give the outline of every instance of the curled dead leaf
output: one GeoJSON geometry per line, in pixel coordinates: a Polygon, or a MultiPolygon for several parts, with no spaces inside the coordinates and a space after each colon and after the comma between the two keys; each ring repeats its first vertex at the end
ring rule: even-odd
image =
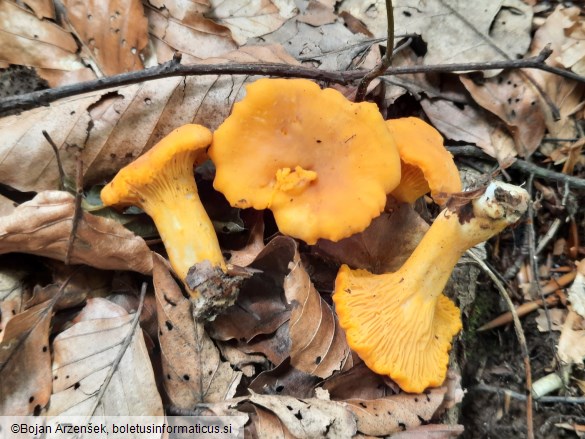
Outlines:
{"type": "Polygon", "coordinates": [[[41,411],[48,403],[51,393],[52,382],[51,367],[51,353],[49,347],[49,334],[53,309],[54,301],[46,301],[27,310],[13,317],[8,323],[4,331],[3,340],[0,344],[0,405],[0,412],[4,415],[39,415],[41,411]]]}
{"type": "Polygon", "coordinates": [[[289,329],[291,341],[291,365],[300,370],[324,378],[331,376],[335,371],[343,370],[350,357],[350,350],[343,331],[331,306],[325,302],[313,285],[308,274],[301,263],[300,256],[297,250],[293,259],[289,264],[290,272],[285,278],[284,287],[287,299],[292,306],[290,317],[289,329]]]}
{"type": "MultiPolygon", "coordinates": [[[[11,215],[0,217],[0,254],[15,252],[29,253],[65,261],[71,233],[74,210],[74,197],[66,192],[46,191],[38,194],[35,198],[18,206],[11,215]]],[[[106,270],[129,270],[147,274],[152,271],[152,260],[149,249],[143,239],[138,237],[115,221],[94,216],[84,212],[79,221],[69,262],[76,264],[83,264],[106,270]]]]}

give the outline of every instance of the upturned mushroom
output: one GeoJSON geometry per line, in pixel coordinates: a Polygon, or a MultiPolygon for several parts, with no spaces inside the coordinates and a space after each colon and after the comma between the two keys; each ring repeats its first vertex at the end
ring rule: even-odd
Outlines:
{"type": "MultiPolygon", "coordinates": [[[[439,194],[447,194],[460,192],[462,188],[458,170],[451,155],[444,146],[441,134],[433,127],[421,119],[412,117],[392,119],[386,121],[387,127],[394,139],[400,156],[401,164],[401,179],[399,184],[390,194],[399,201],[411,204],[424,194],[430,192],[433,197],[439,194]]],[[[435,198],[440,204],[441,199],[435,198]]]]}
{"type": "Polygon", "coordinates": [[[361,231],[383,210],[388,195],[400,182],[400,162],[396,146],[377,107],[371,103],[352,103],[334,89],[322,89],[315,83],[302,79],[260,79],[247,86],[245,98],[234,105],[232,113],[215,132],[209,154],[216,167],[214,187],[225,195],[232,206],[243,208],[271,209],[281,232],[313,244],[321,237],[335,241],[361,231]]]}
{"type": "MultiPolygon", "coordinates": [[[[101,196],[104,205],[121,207],[133,205],[141,208],[153,219],[167,252],[172,268],[185,285],[194,301],[195,313],[204,318],[212,318],[218,310],[234,301],[240,277],[223,276],[229,270],[225,263],[213,225],[200,200],[192,169],[207,158],[206,151],[212,140],[212,133],[204,126],[189,124],[176,129],[165,137],[146,153],[121,170],[111,182],[102,189],[101,196]]],[[[248,276],[241,269],[239,275],[248,276]]]]}
{"type": "Polygon", "coordinates": [[[344,264],[340,269],[336,279],[333,298],[340,324],[345,331],[349,346],[359,355],[370,369],[379,374],[388,375],[405,391],[418,393],[427,388],[441,385],[445,379],[452,339],[462,328],[459,310],[452,301],[442,294],[444,288],[456,263],[466,250],[500,232],[507,226],[516,222],[527,209],[528,195],[524,189],[500,182],[492,182],[478,198],[461,205],[447,208],[441,212],[412,254],[398,271],[379,275],[372,274],[365,270],[353,270],[344,264]]]}

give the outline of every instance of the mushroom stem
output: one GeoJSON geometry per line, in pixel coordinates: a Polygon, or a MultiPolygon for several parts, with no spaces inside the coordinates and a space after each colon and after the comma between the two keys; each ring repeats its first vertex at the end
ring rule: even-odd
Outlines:
{"type": "Polygon", "coordinates": [[[212,133],[206,128],[200,125],[190,124],[178,128],[170,133],[146,153],[122,169],[112,181],[102,189],[101,197],[105,205],[129,206],[134,205],[144,210],[154,221],[168,254],[171,265],[179,277],[185,282],[189,268],[208,259],[212,267],[218,267],[225,273],[226,268],[217,237],[212,224],[199,198],[193,174],[193,166],[206,158],[205,150],[212,140],[212,133]]]}
{"type": "Polygon", "coordinates": [[[441,293],[449,279],[452,271],[458,261],[467,250],[499,233],[507,226],[516,222],[527,208],[527,199],[525,190],[502,182],[493,182],[486,190],[482,196],[454,212],[446,209],[441,212],[411,255],[399,271],[406,277],[418,280],[419,291],[424,291],[429,297],[436,298],[441,293]]]}
{"type": "Polygon", "coordinates": [[[189,269],[197,263],[207,260],[215,267],[219,267],[225,272],[226,268],[217,237],[213,225],[200,200],[193,176],[192,167],[180,164],[183,160],[187,161],[188,157],[181,157],[184,153],[177,156],[169,166],[176,168],[170,172],[173,176],[171,180],[162,179],[140,191],[143,201],[139,205],[153,220],[167,251],[171,265],[180,279],[186,279],[189,269]]]}
{"type": "Polygon", "coordinates": [[[335,284],[334,301],[341,326],[345,330],[349,346],[355,351],[374,372],[390,376],[405,391],[420,392],[427,387],[440,385],[445,378],[452,337],[459,332],[462,327],[458,309],[442,292],[456,263],[466,250],[498,233],[507,226],[517,221],[527,209],[528,195],[524,189],[500,182],[492,182],[479,198],[450,210],[446,209],[439,215],[412,254],[398,271],[375,276],[365,270],[352,270],[344,264],[340,269],[335,284]]]}

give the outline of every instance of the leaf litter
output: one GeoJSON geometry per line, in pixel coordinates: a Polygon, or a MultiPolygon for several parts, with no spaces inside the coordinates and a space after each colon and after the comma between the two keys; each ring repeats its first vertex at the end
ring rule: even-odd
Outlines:
{"type": "MultiPolygon", "coordinates": [[[[179,407],[198,407],[210,414],[248,414],[247,431],[257,437],[370,437],[374,436],[451,437],[462,433],[462,426],[436,423],[445,407],[462,398],[458,381],[421,395],[403,395],[392,381],[371,372],[347,347],[330,303],[331,277],[341,262],[381,273],[398,267],[424,233],[431,206],[401,206],[383,214],[365,232],[338,243],[321,242],[312,249],[284,237],[274,237],[270,218],[246,223],[252,230],[233,229],[221,239],[233,257],[228,261],[260,270],[243,285],[236,304],[207,325],[194,321],[187,301],[160,256],[153,256],[145,242],[113,221],[84,213],[75,237],[71,262],[90,265],[101,270],[131,270],[154,275],[156,310],[140,320],[151,327],[144,341],[138,328],[98,407],[105,413],[118,411],[120,401],[134,404],[117,393],[128,383],[144,392],[135,396],[153,404],[136,405],[151,413],[162,413],[161,396],[153,384],[155,378],[163,382],[163,396],[179,407]],[[163,365],[163,371],[152,367],[149,354],[163,365]]],[[[113,2],[82,11],[74,1],[64,2],[67,14],[56,18],[50,1],[4,2],[0,62],[31,66],[53,86],[154,65],[173,59],[176,50],[183,54],[183,63],[237,63],[276,62],[285,65],[308,65],[331,70],[368,69],[379,59],[386,33],[384,2],[363,0],[293,2],[286,0],[243,2],[236,13],[228,2],[144,1],[113,2]]],[[[86,189],[104,182],[173,129],[185,123],[201,123],[214,129],[224,120],[252,77],[223,75],[162,79],[78,96],[0,120],[0,184],[19,192],[0,192],[0,247],[5,252],[26,252],[63,261],[67,256],[73,213],[73,196],[56,190],[59,180],[55,157],[40,130],[46,130],[57,144],[66,175],[71,178],[81,157],[86,189]],[[28,163],[27,172],[18,172],[22,163],[28,163]]],[[[448,74],[425,73],[381,78],[374,95],[387,99],[379,103],[384,114],[426,116],[451,144],[459,142],[476,145],[506,167],[517,157],[563,165],[563,172],[582,175],[583,161],[579,143],[583,85],[539,70],[448,74]]],[[[122,289],[106,299],[97,299],[98,289],[71,289],[56,306],[46,305],[60,285],[37,284],[32,301],[25,301],[23,277],[8,274],[6,288],[0,290],[2,344],[22,343],[24,354],[8,349],[1,367],[16,371],[10,400],[1,392],[0,402],[20,412],[84,413],[96,403],[81,397],[103,383],[114,352],[132,321],[138,293],[128,277],[113,281],[108,272],[105,289],[122,289]],[[96,334],[115,332],[107,347],[108,356],[90,352],[92,362],[79,365],[74,361],[78,351],[105,343],[96,334]],[[51,381],[51,354],[54,369],[72,371],[51,381]],[[78,334],[87,346],[76,347],[69,334],[78,334]],[[25,361],[36,366],[24,372],[18,368],[25,361]],[[30,389],[40,389],[30,402],[30,389]]],[[[397,41],[406,33],[415,41],[394,58],[395,65],[437,64],[535,56],[549,42],[554,52],[547,64],[583,72],[583,21],[578,8],[540,5],[512,0],[463,5],[449,0],[418,2],[399,0],[394,3],[397,41]]],[[[536,185],[535,233],[542,238],[552,215],[564,215],[579,228],[583,223],[578,196],[561,187],[536,185]],[[556,207],[540,201],[546,190],[559,199],[556,207]]],[[[556,353],[579,375],[583,329],[580,314],[564,310],[561,295],[557,311],[567,314],[556,353]]],[[[568,246],[545,247],[540,263],[549,270],[571,266],[584,251],[573,231],[568,246]]],[[[520,238],[516,230],[501,237],[490,250],[499,266],[514,265],[520,238]]],[[[482,413],[474,413],[477,430],[509,418],[508,412],[492,418],[489,403],[482,413]]],[[[578,281],[569,300],[579,310],[578,281]]],[[[525,263],[518,273],[518,284],[527,284],[525,263]]],[[[487,364],[498,362],[498,354],[490,353],[487,364]]],[[[353,87],[339,87],[350,97],[353,87]]],[[[66,265],[46,265],[56,272],[66,265]]],[[[470,352],[465,332],[462,344],[470,352]]]]}

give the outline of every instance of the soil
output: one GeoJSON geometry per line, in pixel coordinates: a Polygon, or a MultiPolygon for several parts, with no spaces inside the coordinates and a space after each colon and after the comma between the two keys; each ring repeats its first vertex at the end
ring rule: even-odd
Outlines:
{"type": "MultiPolygon", "coordinates": [[[[465,354],[461,359],[462,369],[462,386],[468,390],[462,405],[460,421],[465,427],[463,438],[511,438],[526,437],[526,403],[517,399],[509,398],[502,394],[474,388],[478,383],[525,394],[525,375],[521,351],[514,329],[510,325],[505,328],[478,333],[473,337],[467,336],[464,350],[465,354]]],[[[585,424],[585,405],[554,403],[543,404],[536,401],[533,408],[534,430],[536,438],[574,438],[576,433],[554,426],[561,423],[585,424]]],[[[559,332],[543,333],[538,330],[535,320],[536,312],[522,319],[530,358],[533,381],[555,371],[554,365],[555,347],[559,337],[559,332]]],[[[484,284],[480,281],[480,285],[470,320],[479,320],[482,324],[500,313],[499,297],[488,282],[484,284]],[[481,319],[478,314],[485,315],[481,319]]],[[[568,393],[572,390],[570,385],[566,396],[580,396],[568,393]]],[[[574,371],[572,375],[578,375],[579,371],[574,371]]]]}

